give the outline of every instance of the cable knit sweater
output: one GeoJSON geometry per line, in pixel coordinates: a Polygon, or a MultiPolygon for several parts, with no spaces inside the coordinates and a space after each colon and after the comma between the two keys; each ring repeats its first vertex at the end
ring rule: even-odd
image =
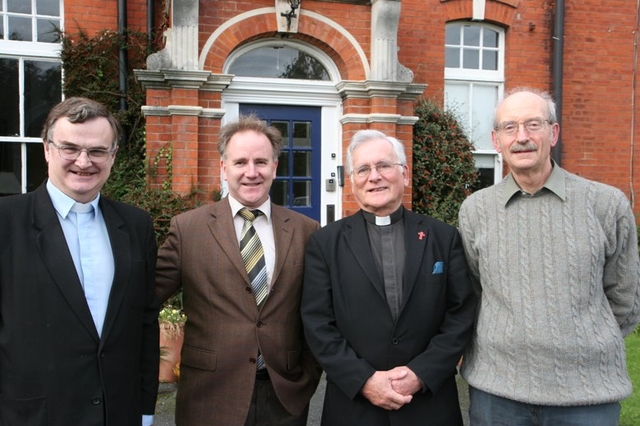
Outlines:
{"type": "Polygon", "coordinates": [[[626,368],[624,336],[632,332],[640,317],[640,263],[638,257],[636,222],[629,201],[619,189],[572,175],[556,165],[545,187],[534,195],[522,194],[510,175],[498,184],[473,194],[462,205],[459,218],[460,228],[470,269],[481,296],[475,335],[463,362],[462,375],[471,386],[495,395],[531,404],[564,406],[608,403],[627,398],[633,389],[626,368]]]}

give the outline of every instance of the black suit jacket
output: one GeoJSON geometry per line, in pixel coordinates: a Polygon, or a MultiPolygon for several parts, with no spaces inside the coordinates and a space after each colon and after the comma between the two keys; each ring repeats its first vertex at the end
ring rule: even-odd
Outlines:
{"type": "Polygon", "coordinates": [[[38,426],[105,425],[109,426],[140,425],[142,414],[153,414],[158,384],[159,343],[157,318],[159,305],[153,291],[156,245],[149,215],[140,209],[100,197],[100,207],[107,227],[115,261],[115,273],[101,339],[97,333],[60,224],[45,185],[34,192],[0,199],[0,425],[19,425],[38,426]]]}
{"type": "Polygon", "coordinates": [[[308,343],[318,361],[328,374],[322,425],[354,425],[380,426],[443,425],[462,425],[455,381],[456,366],[464,349],[471,337],[475,313],[476,299],[469,281],[466,262],[459,235],[456,229],[437,220],[404,210],[406,250],[403,299],[398,319],[394,321],[385,297],[384,284],[373,261],[364,217],[361,212],[334,223],[313,234],[307,246],[302,304],[302,318],[308,343]],[[410,403],[396,411],[387,411],[372,404],[359,393],[367,380],[377,370],[385,371],[401,365],[407,365],[420,379],[427,389],[425,393],[417,392],[410,403]]]}

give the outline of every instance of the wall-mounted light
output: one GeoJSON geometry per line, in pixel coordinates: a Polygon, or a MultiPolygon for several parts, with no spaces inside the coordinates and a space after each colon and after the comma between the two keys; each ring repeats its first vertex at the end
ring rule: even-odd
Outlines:
{"type": "Polygon", "coordinates": [[[291,23],[292,19],[297,18],[296,11],[299,7],[301,3],[301,0],[288,0],[289,6],[290,6],[290,10],[286,12],[281,12],[281,16],[285,17],[287,22],[287,31],[288,33],[291,29],[291,23]]]}

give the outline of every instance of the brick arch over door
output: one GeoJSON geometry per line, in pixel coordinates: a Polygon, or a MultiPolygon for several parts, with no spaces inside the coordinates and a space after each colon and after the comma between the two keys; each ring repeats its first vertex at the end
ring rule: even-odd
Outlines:
{"type": "MultiPolygon", "coordinates": [[[[363,49],[346,29],[332,21],[317,14],[303,11],[301,15],[297,34],[291,34],[291,38],[295,38],[306,42],[322,50],[333,59],[343,80],[368,80],[370,68],[363,49]]],[[[200,55],[199,68],[216,73],[222,73],[222,68],[228,56],[233,50],[247,42],[261,38],[277,36],[276,19],[269,19],[275,12],[275,8],[266,8],[242,14],[218,28],[207,40],[200,55]]]]}

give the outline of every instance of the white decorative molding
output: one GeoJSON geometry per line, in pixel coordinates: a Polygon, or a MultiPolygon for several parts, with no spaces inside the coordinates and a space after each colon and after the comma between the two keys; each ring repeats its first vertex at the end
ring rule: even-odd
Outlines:
{"type": "MultiPolygon", "coordinates": [[[[256,16],[274,14],[276,11],[274,7],[268,7],[252,10],[238,15],[224,23],[215,30],[207,40],[204,45],[199,57],[198,69],[204,69],[204,63],[210,50],[220,36],[232,26],[238,24],[243,21],[256,16]]],[[[371,71],[367,57],[363,49],[352,34],[348,30],[329,18],[314,12],[303,10],[298,13],[318,21],[334,29],[347,39],[357,54],[366,78],[368,79],[371,71]]]]}
{"type": "Polygon", "coordinates": [[[167,29],[164,33],[165,45],[164,49],[151,55],[147,59],[147,69],[152,70],[167,69],[196,70],[198,67],[198,35],[199,5],[198,0],[171,1],[172,17],[172,27],[167,29]]]}
{"type": "Polygon", "coordinates": [[[477,21],[481,21],[485,19],[485,12],[486,0],[473,0],[472,20],[477,21]]]}
{"type": "Polygon", "coordinates": [[[221,74],[213,74],[207,71],[195,71],[172,69],[162,69],[160,70],[135,70],[135,75],[138,82],[140,82],[145,90],[150,89],[169,89],[173,88],[198,89],[209,91],[222,91],[231,83],[233,76],[221,74]]]}
{"type": "Polygon", "coordinates": [[[400,17],[401,3],[399,0],[377,0],[372,3],[371,34],[371,80],[412,82],[414,77],[412,71],[401,64],[398,60],[398,29],[400,17]]]}
{"type": "Polygon", "coordinates": [[[400,99],[412,99],[423,93],[427,86],[426,84],[421,84],[391,81],[383,81],[367,80],[365,81],[341,81],[336,86],[343,99],[352,98],[369,98],[377,96],[382,97],[396,97],[400,99]]]}
{"type": "Polygon", "coordinates": [[[372,114],[345,114],[340,118],[340,122],[342,125],[349,124],[361,124],[384,123],[403,125],[413,125],[417,122],[419,118],[415,116],[404,116],[396,114],[387,114],[376,113],[372,114]]]}
{"type": "Polygon", "coordinates": [[[217,108],[205,108],[194,106],[170,105],[166,107],[156,106],[145,106],[140,107],[145,117],[152,116],[160,116],[164,117],[173,116],[196,116],[200,118],[221,118],[226,114],[225,110],[217,108]]]}
{"type": "Polygon", "coordinates": [[[278,30],[279,33],[298,33],[298,25],[301,9],[302,2],[298,5],[296,9],[292,9],[289,0],[275,0],[275,12],[278,30]]]}

